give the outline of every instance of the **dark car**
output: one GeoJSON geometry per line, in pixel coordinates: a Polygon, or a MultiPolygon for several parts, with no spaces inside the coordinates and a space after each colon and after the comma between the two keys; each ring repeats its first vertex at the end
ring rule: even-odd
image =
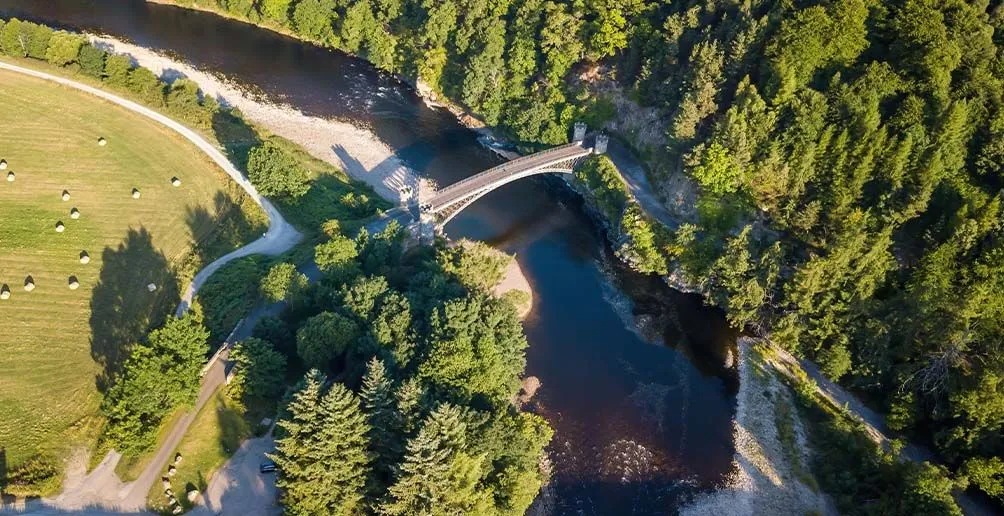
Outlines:
{"type": "Polygon", "coordinates": [[[270,473],[276,471],[276,464],[271,460],[266,460],[261,463],[259,468],[261,473],[270,473]]]}

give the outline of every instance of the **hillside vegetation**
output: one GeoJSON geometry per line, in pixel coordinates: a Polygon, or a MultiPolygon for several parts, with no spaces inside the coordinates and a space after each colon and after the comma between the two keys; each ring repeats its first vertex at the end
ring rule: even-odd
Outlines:
{"type": "Polygon", "coordinates": [[[998,0],[678,0],[580,0],[569,2],[534,0],[203,0],[198,3],[326,45],[361,54],[380,67],[426,83],[522,141],[546,143],[564,142],[570,121],[581,116],[596,124],[614,116],[609,101],[573,84],[571,73],[600,63],[611,66],[622,88],[640,104],[659,109],[668,131],[652,180],[669,186],[681,173],[700,186],[694,217],[658,243],[664,265],[643,260],[649,271],[680,268],[727,312],[733,325],[762,329],[790,350],[819,362],[827,374],[865,393],[888,411],[893,427],[933,441],[952,468],[991,496],[1004,497],[1004,356],[1000,347],[1004,324],[1001,174],[1004,167],[1004,109],[1002,103],[1004,12],[998,0]]]}

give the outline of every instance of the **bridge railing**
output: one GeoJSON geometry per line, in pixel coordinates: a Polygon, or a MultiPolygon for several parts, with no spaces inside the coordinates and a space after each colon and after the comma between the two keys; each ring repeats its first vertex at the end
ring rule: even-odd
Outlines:
{"type": "Polygon", "coordinates": [[[567,144],[542,151],[506,162],[451,184],[434,193],[433,199],[440,196],[451,192],[470,183],[493,173],[507,168],[514,167],[518,168],[520,164],[537,159],[543,156],[565,151],[570,148],[576,147],[583,148],[580,141],[567,144]]]}

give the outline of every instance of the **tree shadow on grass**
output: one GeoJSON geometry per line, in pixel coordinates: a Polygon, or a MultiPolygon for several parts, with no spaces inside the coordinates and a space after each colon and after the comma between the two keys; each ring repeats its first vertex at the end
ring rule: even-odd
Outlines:
{"type": "Polygon", "coordinates": [[[186,216],[186,223],[197,241],[194,251],[199,258],[201,266],[205,266],[211,261],[255,240],[268,230],[267,225],[249,219],[237,200],[223,191],[217,191],[214,197],[214,209],[212,213],[203,206],[189,207],[186,216]]]}
{"type": "Polygon", "coordinates": [[[217,140],[223,145],[228,158],[238,169],[246,172],[248,156],[250,149],[261,144],[261,141],[254,129],[230,109],[219,109],[213,114],[212,125],[213,133],[217,140]]]}
{"type": "Polygon", "coordinates": [[[150,329],[161,325],[180,299],[176,277],[166,257],[154,247],[150,233],[144,227],[138,230],[130,229],[124,241],[115,249],[108,247],[103,250],[102,259],[103,264],[98,283],[93,290],[90,306],[91,350],[92,358],[103,368],[96,380],[97,388],[103,392],[110,386],[128,355],[132,344],[143,338],[150,329]],[[150,283],[157,287],[153,292],[149,290],[150,283]]]}

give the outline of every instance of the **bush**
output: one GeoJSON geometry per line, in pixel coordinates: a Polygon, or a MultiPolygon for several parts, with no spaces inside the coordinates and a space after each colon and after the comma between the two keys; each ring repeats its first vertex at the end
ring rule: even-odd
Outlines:
{"type": "Polygon", "coordinates": [[[129,58],[123,55],[109,55],[105,61],[104,72],[105,79],[108,84],[122,88],[129,88],[129,82],[130,72],[132,68],[132,64],[129,58]]]}
{"type": "Polygon", "coordinates": [[[5,24],[0,32],[0,47],[6,55],[17,57],[26,57],[28,53],[27,44],[27,39],[22,37],[21,25],[25,23],[13,17],[5,24]]]}
{"type": "Polygon", "coordinates": [[[164,96],[165,84],[152,72],[146,68],[138,67],[129,72],[127,84],[129,89],[138,95],[146,103],[156,106],[160,106],[164,104],[164,96]]]}
{"type": "Polygon", "coordinates": [[[279,263],[272,266],[260,282],[259,290],[263,297],[272,302],[277,302],[291,299],[304,291],[308,283],[307,276],[297,271],[295,265],[288,263],[279,263]]]}
{"type": "Polygon", "coordinates": [[[58,66],[66,66],[77,59],[79,52],[85,41],[84,37],[77,34],[68,33],[64,31],[60,31],[53,34],[46,52],[45,59],[51,64],[58,66]]]}
{"type": "Polygon", "coordinates": [[[200,99],[199,85],[190,79],[178,79],[170,86],[166,99],[167,107],[175,114],[199,128],[208,130],[212,129],[212,123],[214,112],[218,106],[213,102],[212,106],[204,104],[200,99]]]}
{"type": "Polygon", "coordinates": [[[290,199],[296,199],[305,195],[310,187],[307,173],[299,162],[289,153],[274,143],[266,141],[261,145],[250,150],[248,158],[248,177],[262,195],[273,196],[290,199]]]}
{"type": "Polygon", "coordinates": [[[85,43],[80,46],[76,60],[80,65],[82,73],[89,76],[100,78],[104,75],[105,60],[107,55],[104,51],[99,49],[88,43],[85,43]]]}
{"type": "Polygon", "coordinates": [[[222,342],[254,305],[258,298],[258,286],[264,271],[259,257],[252,256],[233,261],[214,273],[198,293],[198,298],[203,307],[205,322],[211,333],[211,342],[216,343],[222,342]]]}
{"type": "Polygon", "coordinates": [[[53,30],[46,26],[24,21],[21,25],[21,34],[27,41],[27,56],[44,61],[48,49],[50,40],[54,32],[53,30]]]}

